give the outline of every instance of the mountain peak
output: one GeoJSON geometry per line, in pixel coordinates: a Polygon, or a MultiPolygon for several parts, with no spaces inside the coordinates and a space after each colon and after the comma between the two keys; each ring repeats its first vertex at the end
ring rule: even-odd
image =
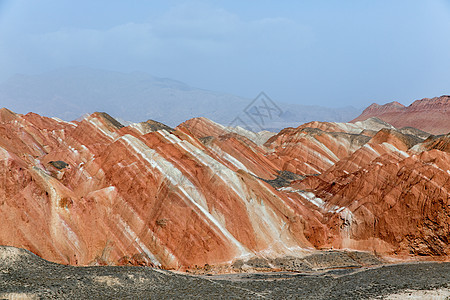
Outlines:
{"type": "Polygon", "coordinates": [[[428,98],[414,101],[411,105],[406,107],[400,103],[395,101],[383,105],[373,104],[366,108],[360,116],[350,122],[363,121],[372,117],[376,117],[384,121],[389,123],[398,128],[407,127],[413,127],[434,134],[443,134],[450,131],[450,96],[444,95],[440,97],[428,98]]]}
{"type": "Polygon", "coordinates": [[[0,111],[0,122],[8,122],[14,120],[16,117],[17,116],[16,113],[15,113],[10,110],[6,108],[1,108],[0,111]]]}
{"type": "Polygon", "coordinates": [[[378,113],[383,112],[396,111],[404,108],[406,107],[402,104],[396,101],[395,101],[382,105],[375,103],[374,103],[369,106],[363,111],[362,115],[367,114],[378,113]]]}

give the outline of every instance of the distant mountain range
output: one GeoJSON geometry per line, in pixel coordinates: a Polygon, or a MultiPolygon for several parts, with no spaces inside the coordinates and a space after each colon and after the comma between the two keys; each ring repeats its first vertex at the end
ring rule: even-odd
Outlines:
{"type": "Polygon", "coordinates": [[[345,122],[358,116],[362,110],[351,107],[331,108],[272,102],[268,99],[261,99],[257,102],[233,95],[196,88],[175,80],[155,77],[143,72],[124,73],[77,67],[61,69],[37,75],[16,75],[0,85],[0,107],[6,107],[19,113],[35,112],[47,116],[54,116],[68,121],[80,118],[83,115],[98,111],[106,111],[118,119],[134,122],[144,121],[150,119],[161,121],[171,126],[175,126],[193,117],[206,117],[224,125],[239,125],[248,129],[258,131],[262,129],[276,131],[289,126],[294,127],[309,121],[322,121],[345,122]],[[272,105],[272,110],[265,109],[267,104],[272,105]]]}

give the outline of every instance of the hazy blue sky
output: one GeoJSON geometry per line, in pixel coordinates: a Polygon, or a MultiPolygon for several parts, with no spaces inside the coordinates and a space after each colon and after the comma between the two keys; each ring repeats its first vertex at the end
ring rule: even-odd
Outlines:
{"type": "Polygon", "coordinates": [[[201,88],[226,92],[253,99],[262,89],[277,101],[332,106],[352,105],[360,107],[375,102],[383,103],[396,100],[408,105],[414,99],[450,94],[450,0],[326,1],[146,1],[0,0],[0,82],[16,73],[33,74],[68,66],[85,66],[120,71],[144,71],[156,76],[173,78],[201,88]]]}

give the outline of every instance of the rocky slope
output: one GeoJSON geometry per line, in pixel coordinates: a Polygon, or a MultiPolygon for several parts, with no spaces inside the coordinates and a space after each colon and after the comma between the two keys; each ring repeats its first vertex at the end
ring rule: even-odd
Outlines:
{"type": "Polygon", "coordinates": [[[431,136],[416,129],[400,130],[376,118],[354,123],[311,122],[295,128],[287,128],[276,134],[268,132],[253,133],[241,128],[227,128],[204,118],[191,119],[174,129],[152,120],[124,126],[105,113],[94,113],[79,121],[66,122],[33,114],[20,115],[1,108],[0,116],[0,244],[25,248],[48,260],[71,265],[105,264],[122,265],[150,265],[174,269],[194,269],[199,266],[228,264],[260,258],[303,257],[323,248],[347,248],[406,258],[412,256],[430,256],[446,259],[450,252],[449,208],[450,170],[449,136],[431,136]]]}
{"type": "Polygon", "coordinates": [[[383,105],[373,104],[364,110],[362,114],[351,122],[362,121],[372,117],[376,117],[389,123],[398,128],[409,127],[414,127],[433,134],[445,134],[450,132],[450,96],[444,95],[444,96],[427,99],[417,100],[407,107],[397,102],[393,102],[383,105]]]}

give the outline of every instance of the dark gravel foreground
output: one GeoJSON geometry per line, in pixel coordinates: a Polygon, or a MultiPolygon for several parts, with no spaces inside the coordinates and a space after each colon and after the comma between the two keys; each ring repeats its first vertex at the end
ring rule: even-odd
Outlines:
{"type": "Polygon", "coordinates": [[[420,263],[389,265],[371,268],[338,269],[319,272],[299,273],[262,273],[204,276],[193,276],[178,274],[172,272],[142,267],[75,267],[55,264],[44,260],[23,249],[0,246],[0,299],[8,299],[20,296],[24,299],[168,299],[190,299],[194,298],[227,299],[261,298],[276,299],[362,299],[380,297],[407,289],[422,290],[450,287],[450,263],[420,263]]]}

